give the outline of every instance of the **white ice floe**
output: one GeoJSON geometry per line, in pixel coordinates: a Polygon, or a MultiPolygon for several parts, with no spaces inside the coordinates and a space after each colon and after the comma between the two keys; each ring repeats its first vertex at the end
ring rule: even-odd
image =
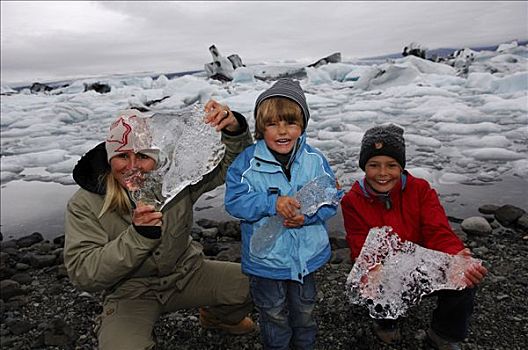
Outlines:
{"type": "Polygon", "coordinates": [[[528,47],[509,43],[494,51],[464,50],[451,64],[437,63],[412,56],[385,62],[341,62],[308,69],[303,62],[262,63],[235,69],[232,82],[226,83],[208,79],[202,72],[169,79],[163,74],[154,78],[149,76],[110,76],[103,79],[79,79],[49,93],[32,94],[28,88],[21,91],[2,85],[1,122],[2,184],[21,179],[47,181],[65,184],[72,183],[71,170],[80,156],[105,138],[109,125],[119,111],[131,107],[146,108],[152,113],[182,108],[195,102],[205,102],[212,97],[245,115],[252,131],[254,127],[253,107],[258,95],[273,84],[278,77],[291,76],[299,80],[306,93],[311,115],[307,131],[309,143],[325,152],[344,186],[348,186],[363,173],[356,166],[363,131],[373,126],[392,121],[404,127],[409,162],[420,176],[443,183],[468,183],[482,179],[498,179],[503,175],[527,176],[528,172],[528,47]],[[106,83],[112,88],[109,93],[102,94],[92,90],[84,92],[86,84],[106,83]],[[31,172],[36,167],[44,170],[31,172]]]}

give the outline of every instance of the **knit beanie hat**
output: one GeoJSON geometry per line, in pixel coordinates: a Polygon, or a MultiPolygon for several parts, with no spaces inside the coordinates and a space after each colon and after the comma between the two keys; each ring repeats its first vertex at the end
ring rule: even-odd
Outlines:
{"type": "Polygon", "coordinates": [[[373,157],[383,155],[394,158],[401,166],[404,170],[406,161],[405,148],[405,142],[403,136],[404,130],[400,127],[394,124],[389,124],[387,125],[377,126],[367,130],[364,135],[362,140],[359,161],[359,165],[362,170],[365,170],[365,166],[368,160],[373,157]]]}
{"type": "Polygon", "coordinates": [[[130,109],[120,112],[116,120],[111,124],[105,144],[108,162],[110,162],[111,158],[121,153],[129,151],[137,153],[141,153],[146,155],[158,162],[160,149],[152,145],[152,135],[147,122],[148,118],[136,109],[130,109]]]}
{"type": "Polygon", "coordinates": [[[256,120],[257,115],[257,111],[260,104],[265,100],[272,97],[284,97],[289,99],[297,103],[301,108],[303,114],[304,120],[304,129],[306,129],[308,122],[310,118],[309,110],[305,95],[298,81],[295,81],[289,78],[281,78],[274,84],[268,89],[261,93],[258,97],[256,101],[254,111],[254,116],[256,120]]]}

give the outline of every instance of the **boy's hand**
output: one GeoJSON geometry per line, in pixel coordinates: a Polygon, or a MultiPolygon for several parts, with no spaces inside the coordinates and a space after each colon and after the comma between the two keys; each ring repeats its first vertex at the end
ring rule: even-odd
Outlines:
{"type": "MultiPolygon", "coordinates": [[[[483,279],[487,273],[487,269],[483,266],[479,264],[473,264],[468,266],[464,272],[464,280],[468,288],[471,288],[479,284],[483,279]]],[[[466,248],[457,253],[457,255],[468,257],[472,256],[470,249],[466,248]]]]}
{"type": "Polygon", "coordinates": [[[300,227],[304,225],[304,216],[305,215],[301,214],[296,215],[296,216],[285,219],[283,223],[284,226],[289,228],[293,228],[300,227]]]}
{"type": "Polygon", "coordinates": [[[223,105],[214,100],[209,100],[204,107],[206,115],[205,116],[205,123],[210,125],[214,127],[216,131],[220,131],[225,128],[227,130],[231,132],[235,132],[239,130],[240,126],[237,120],[232,113],[227,105],[223,105]]]}
{"type": "Polygon", "coordinates": [[[286,196],[278,196],[276,204],[276,212],[286,219],[290,219],[297,216],[300,208],[300,204],[295,198],[286,196]]]}
{"type": "Polygon", "coordinates": [[[133,211],[132,218],[133,224],[137,226],[162,226],[162,213],[158,211],[155,211],[155,207],[152,205],[146,205],[140,202],[139,202],[136,209],[133,211]]]}

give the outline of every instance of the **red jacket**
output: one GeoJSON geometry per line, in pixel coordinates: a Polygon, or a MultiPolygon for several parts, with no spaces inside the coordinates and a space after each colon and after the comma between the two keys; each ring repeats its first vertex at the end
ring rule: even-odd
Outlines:
{"type": "Polygon", "coordinates": [[[387,209],[385,203],[368,193],[363,184],[365,180],[356,181],[349,192],[344,196],[341,203],[347,240],[351,251],[352,261],[358,256],[370,229],[374,227],[391,226],[401,239],[413,242],[423,247],[452,254],[457,253],[465,247],[462,242],[450,227],[447,217],[435,190],[431,188],[426,180],[414,177],[405,171],[400,182],[390,191],[391,208],[387,209]]]}

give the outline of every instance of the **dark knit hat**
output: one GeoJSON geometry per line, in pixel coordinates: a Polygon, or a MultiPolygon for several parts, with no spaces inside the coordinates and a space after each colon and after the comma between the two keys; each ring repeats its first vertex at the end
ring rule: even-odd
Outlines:
{"type": "Polygon", "coordinates": [[[308,122],[310,118],[309,110],[305,95],[298,81],[295,81],[289,78],[281,78],[274,84],[268,89],[259,95],[256,101],[254,111],[254,117],[256,118],[259,105],[265,100],[272,97],[284,97],[289,99],[297,103],[301,108],[303,114],[304,120],[304,128],[306,129],[308,122]]]}
{"type": "Polygon", "coordinates": [[[364,135],[362,140],[359,161],[359,165],[362,170],[365,170],[365,166],[368,160],[373,157],[382,155],[394,158],[401,166],[404,170],[406,161],[405,148],[405,141],[403,137],[404,130],[395,124],[389,124],[387,125],[377,126],[367,130],[364,135]]]}

